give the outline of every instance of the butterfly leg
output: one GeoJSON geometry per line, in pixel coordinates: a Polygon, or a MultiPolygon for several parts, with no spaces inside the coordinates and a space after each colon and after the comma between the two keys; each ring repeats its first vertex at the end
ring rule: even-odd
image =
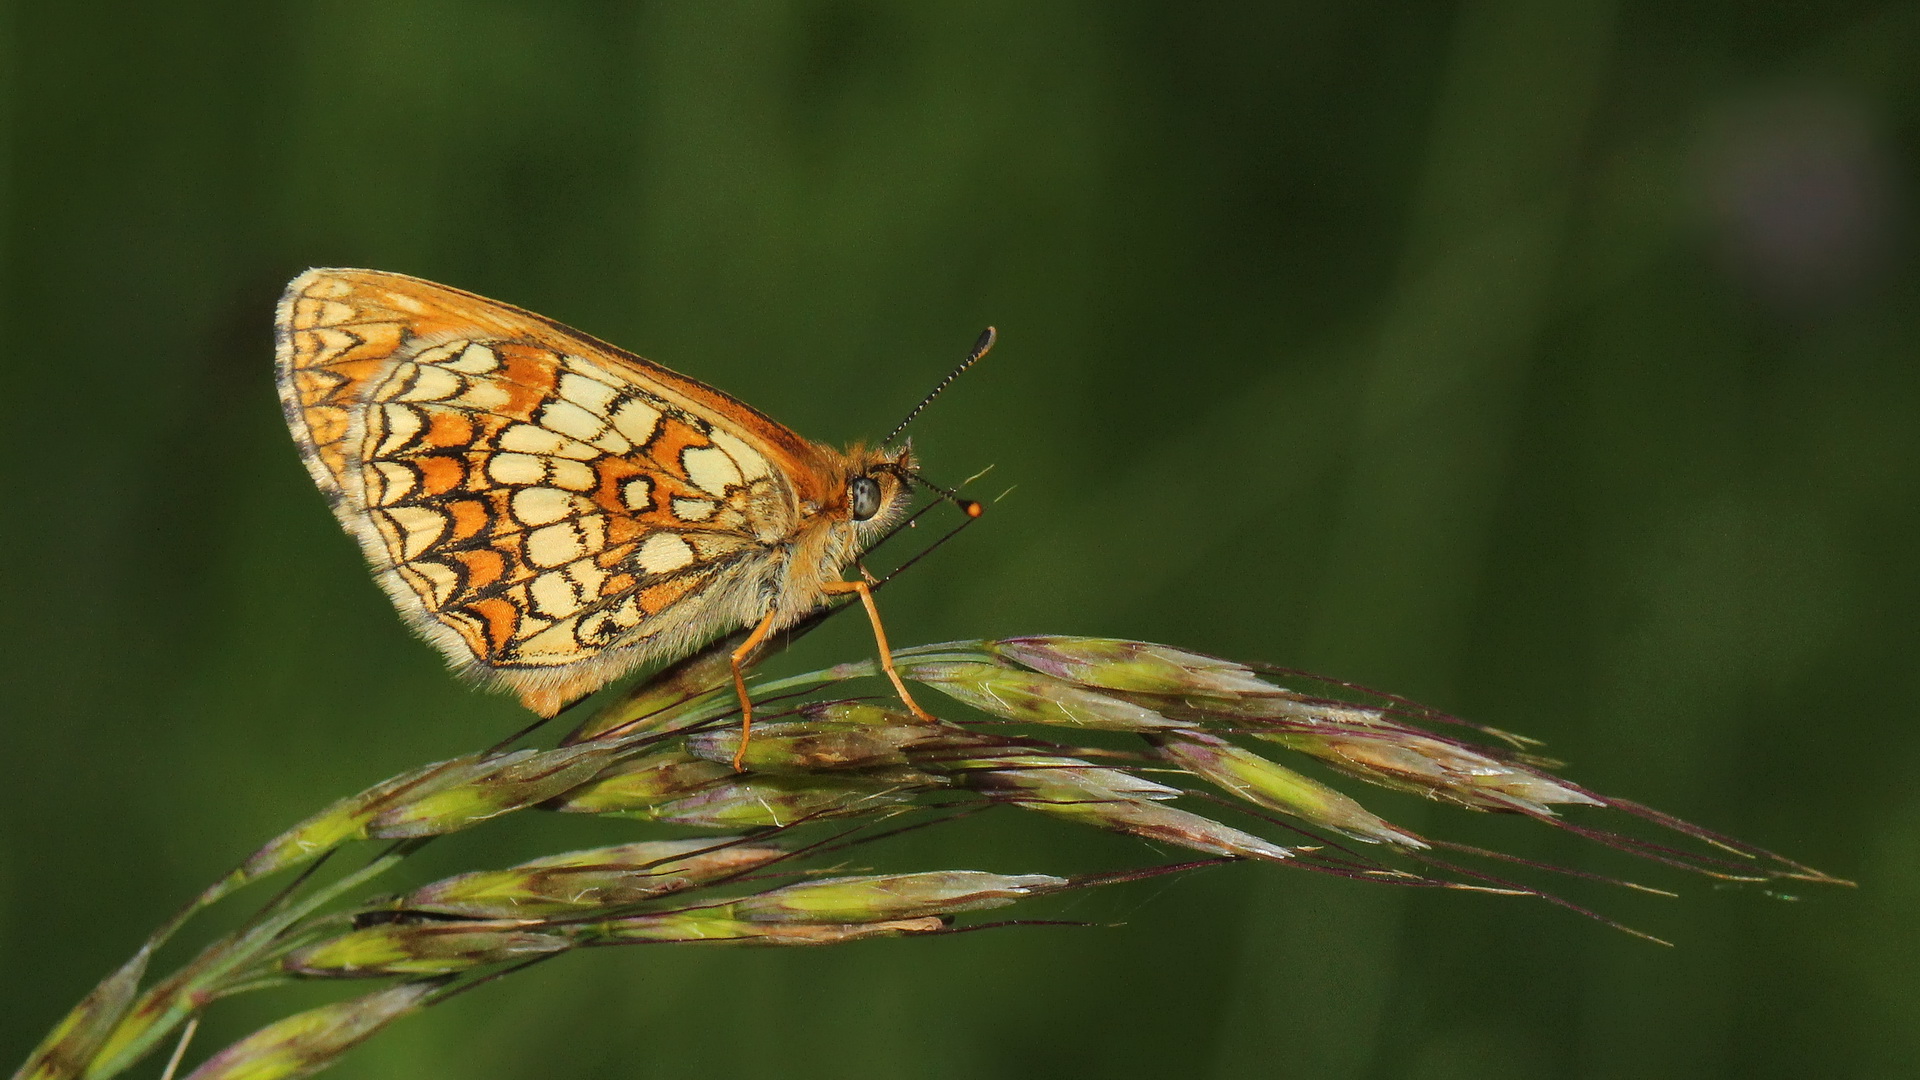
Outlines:
{"type": "Polygon", "coordinates": [[[771,609],[743,642],[730,654],[731,672],[741,708],[741,735],[739,745],[733,760],[733,766],[736,772],[744,771],[743,762],[749,741],[752,722],[752,701],[745,686],[743,670],[745,664],[764,641],[772,629],[775,614],[771,609]]]}
{"type": "Polygon", "coordinates": [[[870,620],[878,647],[880,664],[902,701],[916,718],[927,723],[933,723],[937,720],[915,702],[893,664],[891,651],[869,584],[863,580],[851,581],[826,582],[822,590],[830,594],[857,593],[870,620]]]}

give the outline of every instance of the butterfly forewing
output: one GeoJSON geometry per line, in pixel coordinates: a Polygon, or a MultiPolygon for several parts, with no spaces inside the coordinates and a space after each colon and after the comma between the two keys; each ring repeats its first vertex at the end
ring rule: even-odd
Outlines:
{"type": "Polygon", "coordinates": [[[833,456],[724,394],[529,312],[418,279],[375,271],[315,270],[294,281],[280,307],[279,382],[288,420],[310,471],[408,619],[459,665],[502,678],[541,712],[649,656],[681,652],[705,637],[759,617],[775,562],[768,554],[822,499],[833,456]]]}

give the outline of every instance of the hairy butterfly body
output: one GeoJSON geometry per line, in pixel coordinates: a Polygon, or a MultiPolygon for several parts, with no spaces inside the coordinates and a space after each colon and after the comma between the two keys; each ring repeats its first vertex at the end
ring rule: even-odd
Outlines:
{"type": "Polygon", "coordinates": [[[406,275],[362,269],[313,269],[291,282],[277,312],[277,383],[289,427],[312,476],[407,622],[462,672],[515,692],[530,710],[545,716],[641,665],[682,656],[711,639],[746,626],[755,631],[734,657],[744,717],[751,717],[739,667],[767,634],[793,624],[837,594],[858,592],[874,614],[864,582],[843,582],[841,573],[907,511],[913,463],[907,449],[832,448],[808,441],[751,407],[713,388],[532,312],[406,275]]]}

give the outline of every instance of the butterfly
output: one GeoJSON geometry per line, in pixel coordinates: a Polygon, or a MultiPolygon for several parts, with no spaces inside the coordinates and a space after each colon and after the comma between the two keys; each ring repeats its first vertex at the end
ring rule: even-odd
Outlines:
{"type": "MultiPolygon", "coordinates": [[[[843,595],[857,596],[872,621],[883,669],[913,714],[929,720],[896,673],[868,582],[842,573],[907,514],[913,481],[948,495],[972,518],[980,507],[921,479],[909,448],[853,446],[843,451],[811,442],[729,395],[543,316],[451,287],[396,273],[361,269],[312,269],[291,281],[277,309],[277,383],[287,423],[311,476],[408,624],[466,675],[514,692],[528,709],[544,717],[644,664],[674,660],[727,633],[752,628],[731,657],[745,744],[753,713],[742,670],[765,639],[843,595]]],[[[991,327],[965,362],[934,394],[992,346],[991,327]]]]}

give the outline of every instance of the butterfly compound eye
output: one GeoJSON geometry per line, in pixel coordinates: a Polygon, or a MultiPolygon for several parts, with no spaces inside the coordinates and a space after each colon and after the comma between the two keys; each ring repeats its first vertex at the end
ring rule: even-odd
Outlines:
{"type": "Polygon", "coordinates": [[[852,521],[866,521],[878,513],[881,507],[881,492],[879,484],[869,476],[861,476],[853,479],[849,484],[849,503],[852,521]]]}

